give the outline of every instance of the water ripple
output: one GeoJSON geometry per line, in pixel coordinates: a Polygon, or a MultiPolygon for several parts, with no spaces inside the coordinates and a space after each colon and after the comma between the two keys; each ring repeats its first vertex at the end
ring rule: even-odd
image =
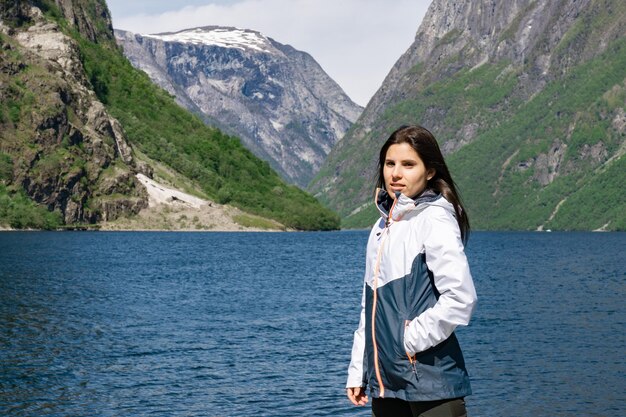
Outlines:
{"type": "MultiPolygon", "coordinates": [[[[353,408],[345,398],[344,387],[353,331],[357,324],[367,232],[310,233],[0,233],[0,416],[217,416],[268,415],[370,416],[369,408],[353,408]]],[[[626,415],[624,392],[624,292],[626,235],[618,233],[595,234],[475,233],[467,250],[479,295],[479,305],[470,327],[459,331],[475,394],[467,399],[470,415],[482,416],[626,415]]]]}

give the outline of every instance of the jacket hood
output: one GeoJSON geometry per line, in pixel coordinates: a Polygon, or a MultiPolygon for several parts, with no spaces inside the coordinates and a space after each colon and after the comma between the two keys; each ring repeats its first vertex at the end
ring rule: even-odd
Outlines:
{"type": "Polygon", "coordinates": [[[391,211],[391,219],[397,221],[409,211],[418,210],[420,211],[429,206],[434,205],[442,207],[449,211],[455,216],[454,206],[449,202],[440,194],[431,189],[427,189],[414,198],[410,198],[399,192],[396,193],[396,199],[393,199],[387,191],[377,187],[375,198],[376,205],[383,218],[387,221],[389,220],[389,214],[391,211]]]}

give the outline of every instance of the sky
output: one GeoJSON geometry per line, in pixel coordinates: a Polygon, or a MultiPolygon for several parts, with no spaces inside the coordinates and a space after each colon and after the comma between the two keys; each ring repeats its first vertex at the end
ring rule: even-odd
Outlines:
{"type": "Polygon", "coordinates": [[[231,26],[255,30],[281,43],[290,45],[311,55],[357,104],[364,106],[378,89],[394,64],[413,42],[418,28],[431,0],[185,0],[181,1],[161,0],[106,0],[112,15],[114,28],[144,34],[174,31],[203,26],[231,26]]]}

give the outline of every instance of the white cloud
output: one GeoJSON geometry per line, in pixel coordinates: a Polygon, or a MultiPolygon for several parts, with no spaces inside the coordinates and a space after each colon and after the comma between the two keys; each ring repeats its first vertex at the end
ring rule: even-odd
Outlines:
{"type": "Polygon", "coordinates": [[[393,65],[412,43],[418,27],[430,1],[397,0],[244,0],[230,4],[210,4],[199,6],[188,6],[181,9],[154,14],[139,14],[117,17],[117,7],[121,10],[123,5],[113,7],[114,27],[144,34],[179,30],[193,27],[214,25],[238,27],[257,30],[281,43],[289,44],[298,49],[310,53],[355,102],[364,106],[378,88],[393,65]]]}

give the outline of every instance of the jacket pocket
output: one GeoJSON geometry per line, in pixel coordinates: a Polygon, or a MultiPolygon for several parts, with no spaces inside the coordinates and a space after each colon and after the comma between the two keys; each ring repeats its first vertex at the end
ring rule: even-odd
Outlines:
{"type": "Polygon", "coordinates": [[[402,349],[405,353],[406,358],[409,362],[412,372],[416,379],[419,379],[417,369],[416,359],[415,355],[411,356],[406,347],[405,339],[406,329],[411,320],[404,320],[401,335],[401,339],[402,349]]]}

